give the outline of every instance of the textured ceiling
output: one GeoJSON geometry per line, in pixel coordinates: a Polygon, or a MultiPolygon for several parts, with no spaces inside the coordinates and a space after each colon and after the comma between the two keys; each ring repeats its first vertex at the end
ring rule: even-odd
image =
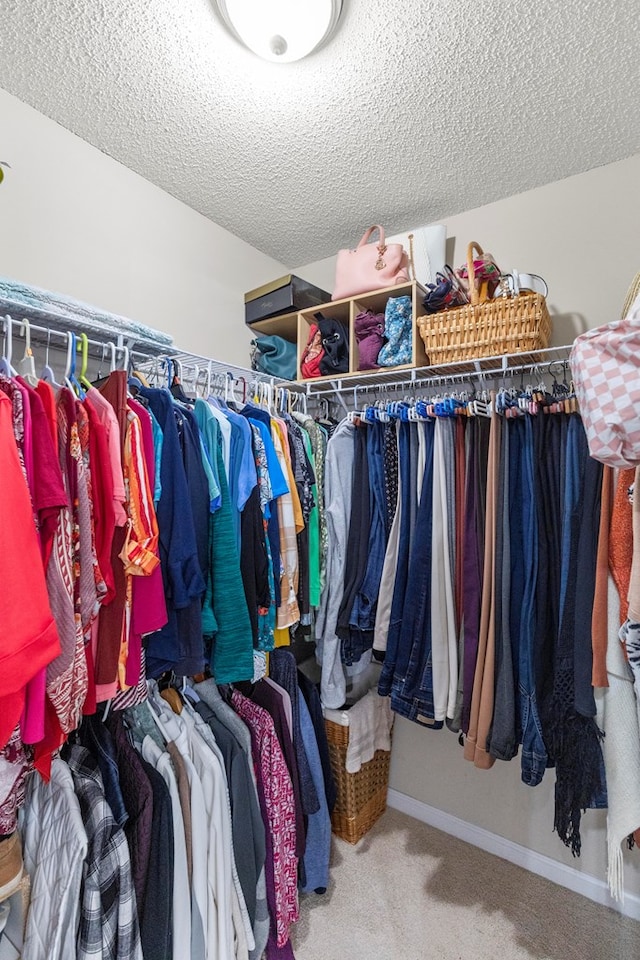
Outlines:
{"type": "Polygon", "coordinates": [[[0,85],[107,153],[263,251],[293,267],[318,259],[356,241],[370,222],[382,222],[391,234],[631,155],[640,150],[640,20],[637,0],[537,0],[385,0],[345,0],[342,22],[329,47],[294,65],[275,65],[258,60],[229,37],[205,0],[0,0],[0,85]]]}

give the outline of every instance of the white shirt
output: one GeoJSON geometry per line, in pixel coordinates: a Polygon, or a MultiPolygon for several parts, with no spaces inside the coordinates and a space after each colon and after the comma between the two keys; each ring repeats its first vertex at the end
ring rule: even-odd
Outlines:
{"type": "Polygon", "coordinates": [[[172,906],[172,933],[173,939],[172,952],[173,960],[183,960],[185,953],[185,944],[191,944],[192,935],[191,899],[190,894],[184,825],[177,782],[169,754],[162,751],[150,736],[146,736],[142,743],[142,755],[163,777],[168,786],[171,800],[174,840],[174,876],[172,906]]]}
{"type": "Polygon", "coordinates": [[[224,844],[230,860],[233,886],[232,897],[232,911],[236,940],[235,957],[239,960],[250,950],[255,950],[255,941],[250,919],[236,867],[233,845],[231,806],[224,759],[210,727],[193,709],[187,702],[181,716],[192,730],[192,737],[201,738],[207,748],[212,754],[216,765],[215,774],[219,777],[225,800],[222,810],[224,844]]]}
{"type": "Polygon", "coordinates": [[[316,655],[322,668],[321,689],[322,702],[326,707],[340,709],[344,703],[346,692],[346,679],[340,656],[340,641],[336,633],[338,615],[343,596],[344,577],[350,513],[351,509],[354,451],[353,437],[356,426],[344,419],[338,426],[328,443],[325,460],[325,512],[329,545],[324,588],[316,622],[316,637],[318,644],[316,655]]]}
{"type": "Polygon", "coordinates": [[[207,960],[211,957],[209,931],[210,927],[208,885],[208,851],[206,840],[208,833],[208,825],[203,786],[191,760],[188,738],[185,728],[180,719],[160,696],[156,685],[150,681],[148,687],[152,715],[167,742],[174,742],[184,761],[189,782],[192,829],[191,944],[191,960],[207,960]]]}
{"type": "Polygon", "coordinates": [[[22,831],[24,865],[31,880],[31,901],[28,913],[22,957],[26,960],[65,960],[76,955],[76,940],[80,915],[80,894],[84,863],[88,848],[87,837],[70,770],[64,761],[56,757],[52,760],[50,784],[45,784],[37,773],[31,775],[28,798],[24,811],[22,831]]]}
{"type": "Polygon", "coordinates": [[[190,781],[192,805],[193,861],[193,893],[204,923],[206,960],[235,960],[232,907],[231,836],[225,844],[223,813],[227,810],[226,789],[226,778],[215,755],[195,730],[195,724],[186,707],[181,715],[174,714],[169,705],[159,696],[156,688],[149,684],[150,702],[161,711],[156,719],[167,740],[173,741],[183,757],[190,781]]]}

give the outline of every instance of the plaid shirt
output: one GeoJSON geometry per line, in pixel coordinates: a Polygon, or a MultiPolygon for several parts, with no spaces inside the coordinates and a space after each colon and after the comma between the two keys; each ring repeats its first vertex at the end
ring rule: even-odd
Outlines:
{"type": "Polygon", "coordinates": [[[97,762],[86,748],[73,744],[68,750],[67,762],[71,771],[88,839],[88,851],[81,892],[81,914],[77,948],[77,960],[88,958],[104,960],[142,960],[142,956],[135,893],[132,880],[129,851],[125,835],[115,822],[105,798],[103,783],[97,762]]]}

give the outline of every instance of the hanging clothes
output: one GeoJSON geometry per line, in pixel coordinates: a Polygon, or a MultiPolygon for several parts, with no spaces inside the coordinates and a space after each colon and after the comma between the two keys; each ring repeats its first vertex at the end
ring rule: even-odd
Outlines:
{"type": "MultiPolygon", "coordinates": [[[[579,854],[580,809],[606,804],[602,750],[592,686],[595,643],[591,630],[602,566],[596,564],[599,540],[605,545],[601,520],[602,468],[588,457],[584,429],[575,409],[554,395],[502,390],[481,401],[454,400],[377,405],[345,420],[328,444],[325,469],[329,568],[339,570],[339,590],[329,580],[325,586],[316,627],[325,706],[343,706],[348,673],[367,662],[363,608],[374,610],[372,640],[375,655],[382,663],[378,689],[395,712],[427,728],[463,730],[465,757],[483,770],[519,755],[523,782],[537,786],[550,766],[556,767],[556,828],[562,840],[579,854]],[[331,471],[334,458],[341,463],[340,482],[333,485],[331,471]],[[335,623],[340,641],[340,661],[329,628],[335,623]],[[377,546],[381,527],[385,535],[381,566],[377,546]],[[327,623],[327,612],[337,608],[337,620],[327,623]],[[373,569],[378,590],[369,592],[373,569]]],[[[618,483],[612,521],[619,537],[612,554],[619,591],[627,591],[631,572],[631,511],[620,494],[631,478],[625,475],[618,483]]],[[[599,642],[599,673],[605,647],[599,642]]]]}
{"type": "MultiPolygon", "coordinates": [[[[61,646],[54,618],[51,611],[41,556],[26,479],[21,467],[14,436],[12,401],[0,390],[0,446],[2,461],[3,492],[2,503],[2,526],[8,543],[19,545],[20,562],[16,563],[9,552],[5,552],[2,567],[3,585],[1,607],[7,635],[4,643],[2,680],[0,684],[0,747],[6,747],[23,711],[27,684],[61,653],[61,646]]],[[[21,760],[16,766],[3,748],[0,810],[7,804],[15,809],[19,801],[18,793],[27,766],[21,760]]],[[[15,827],[15,822],[5,832],[10,833],[15,827]]],[[[9,826],[5,819],[3,827],[9,826]]]]}
{"type": "Polygon", "coordinates": [[[298,916],[297,888],[324,891],[328,886],[330,815],[335,796],[318,693],[310,686],[302,696],[294,657],[280,648],[273,656],[278,679],[260,680],[247,699],[236,689],[225,704],[215,684],[251,682],[267,673],[265,651],[290,638],[290,627],[310,631],[320,599],[324,505],[318,478],[327,442],[327,432],[307,416],[291,417],[249,404],[241,414],[215,398],[192,400],[174,382],[172,390],[144,386],[116,370],[94,388],[37,386],[12,377],[0,380],[0,431],[3,436],[6,524],[28,563],[29,602],[16,618],[21,595],[7,569],[6,623],[14,626],[15,649],[6,650],[5,739],[0,756],[0,827],[11,835],[26,799],[24,860],[37,898],[27,916],[25,956],[98,955],[117,958],[179,958],[240,960],[293,957],[288,930],[298,916]],[[44,900],[47,883],[56,884],[52,907],[69,921],[66,931],[51,930],[53,916],[44,900]],[[66,883],[56,881],[44,852],[58,846],[66,883]],[[205,667],[214,675],[194,689],[174,677],[199,674],[205,667]]]}
{"type": "Polygon", "coordinates": [[[325,465],[325,507],[329,546],[327,557],[326,582],[322,597],[316,625],[316,635],[318,642],[318,657],[322,667],[322,701],[327,707],[340,708],[345,700],[346,682],[340,658],[340,641],[336,631],[342,598],[353,481],[355,426],[345,419],[336,429],[332,441],[328,444],[325,465]]]}
{"type": "Polygon", "coordinates": [[[135,892],[132,880],[128,846],[124,833],[114,824],[111,812],[104,798],[98,765],[85,748],[72,745],[66,754],[87,835],[88,849],[86,869],[83,878],[77,956],[90,957],[97,952],[113,960],[142,959],[135,892]]]}

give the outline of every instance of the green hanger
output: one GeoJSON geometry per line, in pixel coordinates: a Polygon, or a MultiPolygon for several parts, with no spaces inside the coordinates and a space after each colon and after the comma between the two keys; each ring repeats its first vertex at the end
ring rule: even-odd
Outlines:
{"type": "Polygon", "coordinates": [[[81,352],[81,367],[79,375],[79,381],[85,389],[89,389],[92,385],[86,376],[88,364],[88,346],[89,346],[87,334],[82,332],[79,336],[79,340],[78,347],[81,352]]]}

